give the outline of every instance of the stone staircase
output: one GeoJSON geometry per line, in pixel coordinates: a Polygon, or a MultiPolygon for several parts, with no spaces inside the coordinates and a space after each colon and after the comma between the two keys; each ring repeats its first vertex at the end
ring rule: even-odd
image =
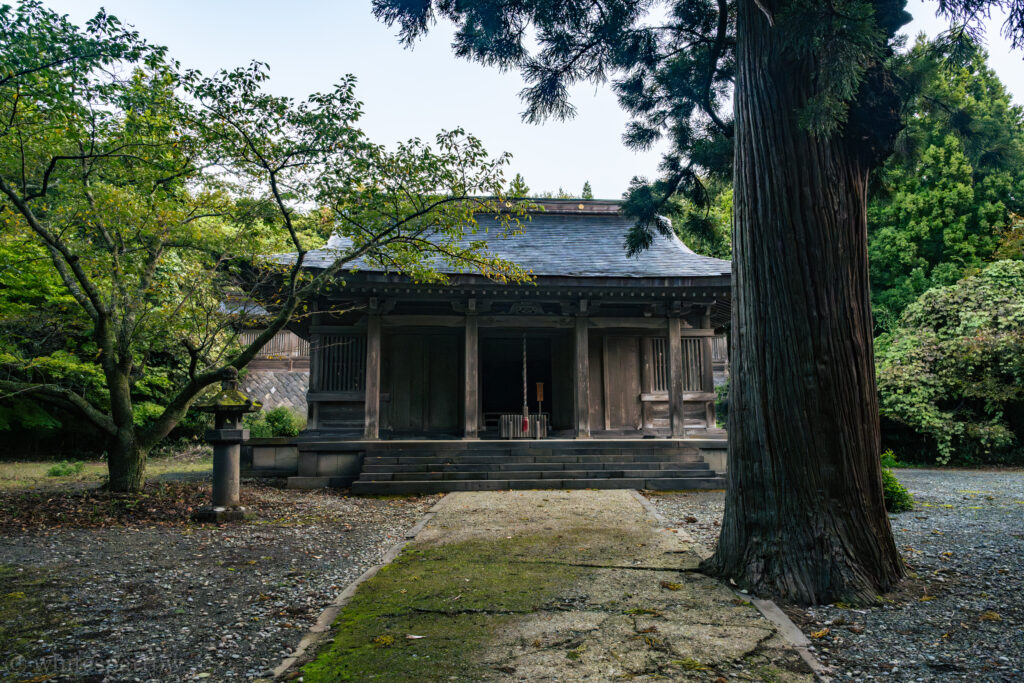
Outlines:
{"type": "Polygon", "coordinates": [[[398,494],[485,490],[599,488],[621,488],[663,490],[698,489],[720,489],[725,487],[724,479],[709,467],[698,448],[675,440],[632,440],[615,441],[513,441],[380,443],[367,446],[359,478],[351,486],[352,494],[398,494]]]}

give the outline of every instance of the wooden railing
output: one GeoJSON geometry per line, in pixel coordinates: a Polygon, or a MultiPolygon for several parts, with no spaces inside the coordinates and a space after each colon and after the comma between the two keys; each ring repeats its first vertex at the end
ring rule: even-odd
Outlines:
{"type": "MultiPolygon", "coordinates": [[[[310,347],[307,341],[287,330],[282,330],[269,340],[257,354],[255,358],[266,359],[308,359],[310,355],[310,347]]],[[[260,330],[245,330],[240,333],[240,342],[244,345],[251,344],[264,331],[260,330]]]]}

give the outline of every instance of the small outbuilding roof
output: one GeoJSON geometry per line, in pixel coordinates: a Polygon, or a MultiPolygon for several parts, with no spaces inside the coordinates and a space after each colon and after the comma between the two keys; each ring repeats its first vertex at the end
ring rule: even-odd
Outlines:
{"type": "MultiPolygon", "coordinates": [[[[624,242],[626,234],[635,221],[619,212],[619,202],[602,200],[544,200],[534,200],[546,209],[521,220],[522,234],[503,236],[499,224],[491,217],[479,217],[479,232],[467,236],[467,240],[486,239],[490,250],[498,256],[519,265],[536,276],[546,277],[683,278],[729,276],[731,262],[696,254],[674,235],[667,237],[657,234],[650,248],[633,257],[627,256],[624,242]]],[[[308,252],[306,263],[312,268],[327,268],[350,245],[346,237],[334,236],[324,248],[308,252]]],[[[356,270],[379,273],[380,268],[357,258],[347,266],[356,270]]],[[[437,262],[436,267],[442,272],[453,274],[459,271],[437,262]]]]}

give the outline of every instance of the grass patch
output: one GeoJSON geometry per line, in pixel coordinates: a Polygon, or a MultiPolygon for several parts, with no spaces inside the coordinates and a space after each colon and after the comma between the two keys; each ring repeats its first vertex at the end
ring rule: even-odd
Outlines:
{"type": "Polygon", "coordinates": [[[579,576],[580,568],[539,562],[557,543],[550,536],[530,535],[503,539],[469,540],[451,544],[410,546],[372,579],[363,584],[335,622],[336,636],[303,671],[306,682],[360,680],[415,681],[431,680],[479,680],[488,673],[473,656],[484,648],[498,630],[520,617],[544,607],[579,576]]]}
{"type": "MultiPolygon", "coordinates": [[[[23,490],[37,488],[72,488],[84,485],[100,485],[107,480],[107,464],[102,461],[65,461],[58,463],[50,461],[14,461],[0,463],[0,490],[23,490]]],[[[164,475],[171,475],[201,472],[208,472],[212,470],[212,456],[197,458],[152,458],[147,461],[146,476],[151,479],[164,475]]]]}
{"type": "Polygon", "coordinates": [[[52,477],[63,477],[70,476],[81,473],[85,466],[85,463],[81,461],[69,461],[65,460],[50,467],[47,471],[47,476],[52,477]]]}

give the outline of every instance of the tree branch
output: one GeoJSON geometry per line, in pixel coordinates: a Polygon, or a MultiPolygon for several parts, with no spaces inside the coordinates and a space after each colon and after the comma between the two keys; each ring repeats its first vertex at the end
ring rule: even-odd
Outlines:
{"type": "Polygon", "coordinates": [[[69,407],[81,414],[91,423],[105,433],[112,436],[116,434],[116,428],[112,420],[104,413],[96,408],[83,397],[64,387],[52,384],[36,384],[4,380],[0,380],[0,391],[8,392],[0,397],[0,401],[16,395],[29,396],[60,405],[64,407],[69,407]]]}

